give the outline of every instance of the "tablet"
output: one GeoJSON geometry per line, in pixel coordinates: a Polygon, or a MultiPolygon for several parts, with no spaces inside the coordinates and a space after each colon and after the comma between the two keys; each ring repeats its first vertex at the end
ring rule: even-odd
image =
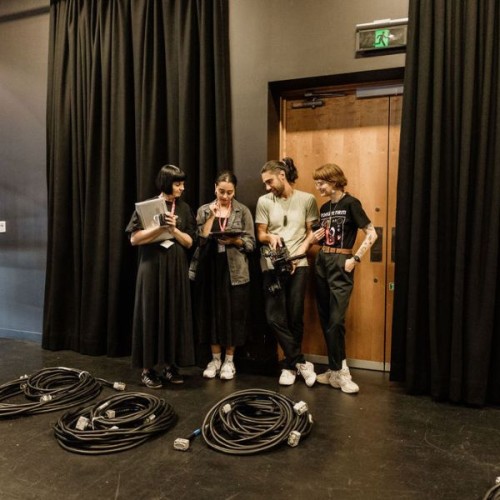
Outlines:
{"type": "Polygon", "coordinates": [[[218,238],[231,237],[236,237],[240,236],[245,233],[242,231],[229,230],[227,231],[214,231],[209,234],[210,237],[218,238]]]}

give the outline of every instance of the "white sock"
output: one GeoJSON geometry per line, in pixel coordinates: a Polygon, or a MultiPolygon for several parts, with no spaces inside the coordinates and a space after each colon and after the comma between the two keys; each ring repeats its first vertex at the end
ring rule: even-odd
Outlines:
{"type": "Polygon", "coordinates": [[[213,353],[212,356],[213,354],[213,359],[216,360],[221,361],[221,353],[213,353]]]}
{"type": "Polygon", "coordinates": [[[233,362],[234,355],[227,355],[226,353],[225,360],[225,361],[232,362],[233,362]]]}
{"type": "Polygon", "coordinates": [[[347,362],[346,364],[346,359],[345,359],[343,360],[342,361],[342,369],[348,369],[347,362]]]}

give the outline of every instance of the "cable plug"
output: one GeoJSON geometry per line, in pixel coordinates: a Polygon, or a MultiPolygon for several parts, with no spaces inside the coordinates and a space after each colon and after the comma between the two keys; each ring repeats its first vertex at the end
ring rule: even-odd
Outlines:
{"type": "Polygon", "coordinates": [[[22,374],[19,378],[20,380],[24,380],[29,378],[29,375],[25,374],[23,376],[22,374]]]}
{"type": "Polygon", "coordinates": [[[110,402],[109,401],[105,401],[105,402],[101,404],[101,405],[96,408],[96,412],[100,412],[105,409],[105,408],[109,406],[110,402]]]}
{"type": "Polygon", "coordinates": [[[186,451],[189,449],[190,445],[190,440],[185,438],[176,438],[173,445],[174,449],[180,451],[186,451]]]}
{"type": "Polygon", "coordinates": [[[300,416],[301,415],[308,411],[308,406],[306,402],[302,401],[300,401],[293,406],[295,413],[300,416]]]}
{"type": "Polygon", "coordinates": [[[75,428],[78,430],[83,431],[87,428],[89,424],[89,420],[88,418],[84,416],[80,416],[77,422],[76,423],[75,428]]]}
{"type": "Polygon", "coordinates": [[[230,403],[226,403],[222,408],[222,410],[224,414],[228,414],[232,409],[232,405],[230,403]]]}
{"type": "Polygon", "coordinates": [[[148,424],[152,422],[156,419],[156,415],[154,414],[149,415],[144,421],[147,425],[148,424]]]}
{"type": "Polygon", "coordinates": [[[106,410],[105,415],[106,417],[110,419],[114,419],[116,415],[116,414],[115,410],[106,410]]]}
{"type": "Polygon", "coordinates": [[[126,388],[126,384],[123,382],[114,382],[113,385],[113,389],[117,390],[118,391],[124,391],[126,388]]]}
{"type": "Polygon", "coordinates": [[[175,450],[182,451],[186,451],[190,448],[190,444],[192,440],[201,434],[201,429],[197,429],[191,433],[188,437],[189,438],[179,438],[175,439],[173,446],[175,450]]]}
{"type": "Polygon", "coordinates": [[[53,399],[52,395],[48,394],[45,394],[41,396],[39,400],[41,403],[45,403],[49,402],[53,399]]]}
{"type": "Polygon", "coordinates": [[[287,443],[289,446],[294,447],[298,446],[299,442],[300,442],[301,434],[299,431],[295,431],[295,430],[290,432],[287,443]]]}

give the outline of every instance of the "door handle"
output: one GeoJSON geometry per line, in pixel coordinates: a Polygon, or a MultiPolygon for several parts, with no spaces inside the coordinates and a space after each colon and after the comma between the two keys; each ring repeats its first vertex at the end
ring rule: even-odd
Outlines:
{"type": "Polygon", "coordinates": [[[383,227],[375,227],[376,232],[378,237],[374,244],[372,246],[370,250],[370,262],[382,262],[383,258],[383,251],[382,253],[383,245],[383,227]]]}

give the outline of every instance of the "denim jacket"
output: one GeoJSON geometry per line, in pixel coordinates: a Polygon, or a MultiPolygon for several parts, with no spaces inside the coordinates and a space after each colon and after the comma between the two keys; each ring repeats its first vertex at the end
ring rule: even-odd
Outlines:
{"type": "MultiPolygon", "coordinates": [[[[256,242],[254,234],[254,222],[250,210],[244,205],[233,199],[232,202],[232,209],[227,224],[226,229],[236,231],[245,231],[241,238],[244,244],[241,248],[231,245],[226,245],[226,252],[228,263],[231,283],[233,286],[248,283],[250,278],[247,254],[252,252],[255,248],[256,242]]],[[[200,247],[206,244],[206,239],[201,236],[202,230],[205,223],[211,214],[210,204],[205,204],[198,209],[197,216],[198,234],[200,235],[199,244],[193,256],[189,270],[189,278],[195,281],[200,255],[200,247]]]]}

